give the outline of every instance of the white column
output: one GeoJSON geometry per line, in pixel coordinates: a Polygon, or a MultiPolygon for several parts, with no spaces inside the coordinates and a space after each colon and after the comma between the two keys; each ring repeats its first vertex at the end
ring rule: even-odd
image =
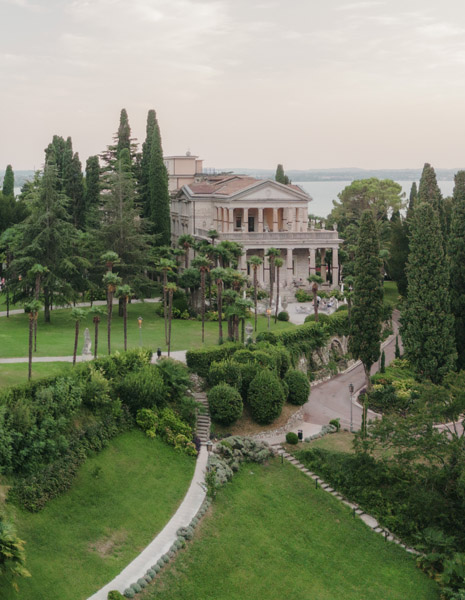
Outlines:
{"type": "Polygon", "coordinates": [[[334,288],[338,286],[339,284],[339,273],[338,252],[338,248],[333,246],[332,251],[332,281],[333,279],[332,287],[334,288]]]}
{"type": "Polygon", "coordinates": [[[293,248],[287,248],[286,263],[286,281],[289,286],[292,283],[293,277],[293,248]]]}
{"type": "Polygon", "coordinates": [[[277,232],[278,230],[278,212],[276,208],[273,208],[273,221],[272,230],[273,232],[277,232]]]}
{"type": "Polygon", "coordinates": [[[243,218],[242,220],[243,224],[243,228],[245,232],[248,232],[248,208],[244,208],[243,211],[243,218]]]}
{"type": "Polygon", "coordinates": [[[315,275],[316,273],[316,252],[315,248],[309,248],[309,261],[310,275],[315,275]]]}
{"type": "Polygon", "coordinates": [[[264,231],[263,224],[263,208],[258,208],[258,232],[262,233],[264,231]]]}
{"type": "Polygon", "coordinates": [[[229,219],[229,229],[228,227],[229,232],[233,232],[234,230],[233,213],[233,209],[231,208],[228,209],[229,219]]]}
{"type": "Polygon", "coordinates": [[[326,250],[327,249],[324,248],[320,249],[321,265],[321,276],[324,284],[327,280],[326,262],[325,261],[326,254],[326,250]]]}

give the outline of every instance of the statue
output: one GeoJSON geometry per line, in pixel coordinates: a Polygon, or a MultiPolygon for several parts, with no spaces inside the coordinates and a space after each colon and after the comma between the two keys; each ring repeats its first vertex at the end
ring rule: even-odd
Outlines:
{"type": "Polygon", "coordinates": [[[89,330],[89,328],[86,328],[84,332],[84,343],[82,355],[82,360],[85,361],[92,360],[93,356],[91,350],[91,338],[89,330]]]}
{"type": "Polygon", "coordinates": [[[337,231],[337,225],[336,221],[333,225],[333,230],[336,231],[337,231]]]}

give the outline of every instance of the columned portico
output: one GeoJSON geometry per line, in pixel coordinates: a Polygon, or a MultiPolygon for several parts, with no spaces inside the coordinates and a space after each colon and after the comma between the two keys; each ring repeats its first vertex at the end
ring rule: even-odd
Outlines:
{"type": "Polygon", "coordinates": [[[327,280],[327,269],[325,260],[326,258],[326,249],[321,247],[320,251],[321,267],[320,271],[320,275],[323,281],[323,284],[325,284],[327,280]]]}

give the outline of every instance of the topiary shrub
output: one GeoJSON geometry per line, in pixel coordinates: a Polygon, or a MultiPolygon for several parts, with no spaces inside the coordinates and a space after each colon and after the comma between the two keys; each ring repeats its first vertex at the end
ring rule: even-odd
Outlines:
{"type": "Polygon", "coordinates": [[[119,591],[113,590],[108,593],[107,600],[124,600],[124,597],[119,591]]]}
{"type": "Polygon", "coordinates": [[[141,578],[137,580],[137,583],[142,589],[146,587],[147,585],[147,581],[143,578],[141,578]]]}
{"type": "Polygon", "coordinates": [[[138,593],[142,591],[142,587],[137,583],[132,583],[130,587],[132,588],[135,593],[138,593]]]}
{"type": "Polygon", "coordinates": [[[254,359],[254,355],[252,351],[248,349],[241,349],[236,352],[232,355],[232,359],[235,363],[246,364],[251,363],[254,359]]]}
{"type": "Polygon", "coordinates": [[[256,343],[264,341],[268,342],[272,344],[276,344],[278,340],[277,336],[273,333],[268,331],[263,331],[265,332],[260,332],[256,337],[256,343]]]}
{"type": "Polygon", "coordinates": [[[248,390],[251,382],[257,374],[260,368],[258,364],[254,362],[240,364],[241,378],[241,386],[239,390],[244,403],[248,401],[248,390]]]}
{"type": "Polygon", "coordinates": [[[207,378],[208,385],[211,387],[217,386],[219,384],[224,383],[234,387],[240,390],[241,384],[241,374],[240,367],[237,363],[230,360],[225,360],[218,362],[213,362],[209,370],[207,378]]]}
{"type": "Polygon", "coordinates": [[[117,393],[122,401],[129,409],[134,416],[140,408],[151,408],[154,406],[161,408],[166,405],[167,397],[162,375],[154,366],[147,366],[138,371],[129,374],[120,381],[116,388],[117,393]]]}
{"type": "Polygon", "coordinates": [[[216,386],[209,390],[207,394],[211,418],[216,422],[226,425],[233,423],[242,415],[243,409],[243,404],[241,396],[237,389],[225,383],[216,386]]]}
{"type": "Polygon", "coordinates": [[[281,414],[283,405],[285,401],[284,392],[279,379],[275,373],[266,369],[259,372],[250,384],[248,392],[248,398],[253,419],[258,423],[263,424],[268,424],[272,422],[281,414]]]}
{"type": "Polygon", "coordinates": [[[288,444],[297,445],[299,440],[297,434],[293,432],[288,432],[286,435],[286,441],[288,444]]]}
{"type": "Polygon", "coordinates": [[[286,311],[282,311],[278,313],[277,318],[280,321],[285,321],[285,322],[289,321],[289,313],[286,311]]]}
{"type": "Polygon", "coordinates": [[[124,597],[129,598],[134,598],[136,593],[132,588],[126,588],[124,592],[124,597]]]}
{"type": "Polygon", "coordinates": [[[310,392],[310,384],[306,375],[300,371],[296,370],[290,370],[285,374],[284,380],[288,387],[288,392],[287,401],[292,404],[297,405],[302,405],[307,402],[310,392]]]}
{"type": "MultiPolygon", "coordinates": [[[[318,323],[323,324],[329,323],[331,319],[332,318],[328,315],[320,312],[318,314],[318,323]]],[[[309,315],[305,318],[304,323],[313,322],[315,322],[315,314],[310,314],[312,315],[309,315]]]]}

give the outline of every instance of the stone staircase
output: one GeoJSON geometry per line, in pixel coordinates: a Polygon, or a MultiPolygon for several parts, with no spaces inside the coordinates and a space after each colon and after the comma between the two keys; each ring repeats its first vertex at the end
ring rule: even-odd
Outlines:
{"type": "Polygon", "coordinates": [[[202,443],[205,444],[210,438],[210,432],[211,418],[210,420],[208,401],[205,393],[201,392],[194,392],[193,396],[196,401],[201,405],[198,410],[197,419],[197,429],[196,434],[202,443]]]}

